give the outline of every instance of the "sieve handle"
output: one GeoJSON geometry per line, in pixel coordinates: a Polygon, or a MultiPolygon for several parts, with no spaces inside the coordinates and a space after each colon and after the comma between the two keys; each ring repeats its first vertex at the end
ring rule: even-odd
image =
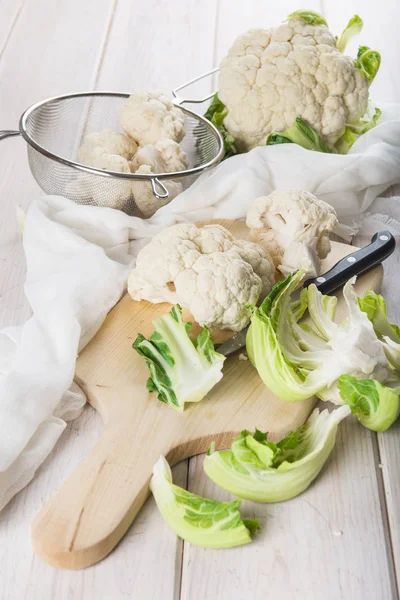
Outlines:
{"type": "Polygon", "coordinates": [[[20,135],[20,131],[12,130],[0,130],[0,141],[9,137],[17,136],[20,135]]]}
{"type": "Polygon", "coordinates": [[[164,184],[157,178],[152,178],[151,181],[151,185],[153,194],[156,198],[160,199],[164,199],[169,197],[169,193],[168,190],[164,184]],[[161,191],[161,193],[157,191],[157,186],[161,191]]]}
{"type": "Polygon", "coordinates": [[[214,96],[216,92],[214,91],[206,96],[202,98],[191,98],[193,99],[186,98],[182,98],[179,94],[180,91],[188,87],[194,83],[202,79],[210,76],[218,71],[219,71],[219,66],[199,76],[194,78],[187,82],[173,89],[172,93],[174,97],[173,101],[176,105],[180,106],[184,103],[202,103],[208,100],[214,96]]]}

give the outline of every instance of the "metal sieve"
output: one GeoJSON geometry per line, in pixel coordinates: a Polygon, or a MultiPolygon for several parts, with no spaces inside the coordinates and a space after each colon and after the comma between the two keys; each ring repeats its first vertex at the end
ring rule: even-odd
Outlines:
{"type": "Polygon", "coordinates": [[[86,92],[58,96],[34,104],[23,113],[19,123],[19,131],[0,131],[0,140],[21,134],[27,143],[29,165],[34,178],[45,193],[59,195],[69,198],[79,204],[94,205],[119,209],[131,215],[147,218],[181,191],[189,187],[204,170],[220,162],[224,154],[223,140],[217,129],[207,120],[194,112],[180,106],[183,102],[198,103],[205,102],[211,95],[201,99],[183,99],[177,97],[177,92],[203,76],[173,90],[174,102],[184,113],[185,136],[180,145],[187,155],[189,166],[185,171],[146,175],[115,172],[89,167],[77,162],[78,150],[86,134],[108,128],[119,131],[118,115],[129,94],[106,92],[86,92]]]}

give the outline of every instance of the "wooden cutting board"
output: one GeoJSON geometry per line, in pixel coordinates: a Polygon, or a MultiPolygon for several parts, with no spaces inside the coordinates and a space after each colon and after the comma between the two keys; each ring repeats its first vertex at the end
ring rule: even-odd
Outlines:
{"type": "MultiPolygon", "coordinates": [[[[227,359],[224,366],[224,377],[202,402],[190,405],[181,413],[158,401],[155,394],[148,393],[145,386],[148,375],[146,363],[131,347],[139,331],[148,337],[153,331],[151,320],[169,310],[169,304],[154,305],[144,302],[134,302],[127,294],[110,313],[101,329],[79,356],[76,367],[76,380],[86,393],[89,401],[100,413],[104,422],[104,431],[98,443],[36,517],[32,526],[32,540],[35,551],[46,563],[59,568],[80,569],[94,564],[106,556],[125,534],[149,494],[148,486],[153,466],[162,453],[172,465],[193,455],[207,451],[213,439],[218,448],[226,448],[241,430],[258,428],[270,432],[271,439],[277,440],[303,423],[309,414],[316,400],[293,403],[282,402],[265,387],[250,362],[241,360],[237,354],[227,359]]],[[[380,291],[384,271],[380,266],[359,278],[356,288],[359,295],[370,289],[380,291]]],[[[354,248],[347,245],[333,242],[331,253],[324,263],[324,272],[354,248]]],[[[247,238],[247,227],[241,222],[220,221],[238,238],[247,238]]],[[[339,291],[338,314],[344,315],[344,304],[339,291]]],[[[218,342],[228,337],[226,332],[221,336],[215,335],[218,342]]]]}

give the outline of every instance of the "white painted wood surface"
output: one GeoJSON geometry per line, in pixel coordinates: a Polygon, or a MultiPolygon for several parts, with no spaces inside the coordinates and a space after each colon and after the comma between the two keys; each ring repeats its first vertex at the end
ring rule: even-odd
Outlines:
{"type": "MultiPolygon", "coordinates": [[[[149,500],[123,541],[107,560],[83,572],[60,571],[50,568],[33,555],[29,539],[30,523],[37,511],[95,443],[102,429],[99,417],[89,406],[80,418],[71,425],[32,483],[10,503],[0,516],[0,598],[6,600],[118,600],[123,598],[200,600],[204,598],[237,600],[279,597],[283,600],[311,600],[315,599],[390,600],[398,598],[395,570],[400,581],[400,462],[398,456],[400,425],[377,437],[350,419],[343,424],[334,454],[320,478],[304,495],[289,502],[268,506],[243,503],[245,515],[259,517],[263,531],[251,546],[228,551],[201,550],[182,543],[170,532],[149,500]]],[[[21,112],[34,101],[63,92],[94,88],[127,91],[143,88],[159,88],[166,90],[217,64],[236,35],[245,29],[279,21],[299,6],[297,0],[274,2],[227,0],[169,0],[0,0],[0,128],[16,128],[21,112]]],[[[26,206],[40,191],[29,172],[23,140],[15,138],[0,143],[0,326],[23,323],[30,314],[22,289],[25,269],[20,235],[15,220],[15,206],[26,206]]],[[[323,11],[333,29],[339,31],[354,12],[361,14],[367,24],[359,41],[381,50],[383,57],[382,69],[374,85],[373,98],[397,101],[400,95],[400,45],[398,33],[400,10],[399,0],[382,0],[378,6],[371,0],[310,1],[308,7],[323,11]]],[[[176,482],[196,492],[218,498],[224,495],[202,474],[202,456],[191,460],[189,474],[185,462],[174,470],[176,482]]]]}

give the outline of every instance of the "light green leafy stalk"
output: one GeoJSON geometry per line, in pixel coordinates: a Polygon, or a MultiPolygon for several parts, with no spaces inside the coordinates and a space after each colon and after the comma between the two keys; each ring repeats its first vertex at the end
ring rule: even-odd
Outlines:
{"type": "Polygon", "coordinates": [[[336,151],[341,154],[347,154],[350,149],[360,136],[376,126],[382,112],[379,108],[375,108],[374,115],[371,117],[365,116],[355,123],[346,125],[345,134],[336,142],[335,147],[336,151]]]}
{"type": "Polygon", "coordinates": [[[239,510],[241,501],[223,502],[206,499],[185,490],[173,484],[171,470],[165,458],[161,456],[153,469],[153,476],[150,483],[150,488],[153,494],[157,505],[163,517],[169,526],[178,536],[192,544],[210,548],[228,548],[245,544],[251,542],[251,537],[260,526],[257,520],[242,520],[239,510]]]}
{"type": "Polygon", "coordinates": [[[349,407],[343,406],[329,413],[327,409],[321,412],[316,408],[305,424],[276,444],[267,441],[267,435],[258,431],[253,435],[244,430],[233,442],[230,449],[218,452],[211,451],[204,459],[204,469],[207,475],[219,486],[239,497],[258,502],[277,502],[287,500],[303,492],[318,475],[334,447],[338,425],[350,412],[349,407]]]}
{"type": "Polygon", "coordinates": [[[315,25],[323,25],[327,26],[326,20],[319,13],[309,10],[305,9],[301,9],[292,13],[288,16],[287,21],[295,20],[300,18],[308,24],[315,25]]]}
{"type": "Polygon", "coordinates": [[[329,153],[330,150],[317,132],[305,121],[301,117],[297,117],[291,126],[282,132],[272,132],[268,137],[266,141],[266,145],[275,145],[287,143],[294,143],[306,149],[325,153],[329,153]]]}
{"type": "Polygon", "coordinates": [[[361,424],[369,429],[380,432],[387,430],[398,418],[400,411],[400,388],[396,388],[392,389],[372,379],[361,380],[349,375],[343,375],[339,380],[338,386],[341,398],[350,408],[352,413],[356,415],[361,424]]]}
{"type": "Polygon", "coordinates": [[[359,305],[362,311],[366,313],[369,319],[372,323],[376,333],[380,337],[386,336],[395,342],[400,344],[400,327],[395,324],[389,322],[387,315],[386,302],[382,296],[372,291],[367,291],[363,297],[358,299],[359,305]]]}
{"type": "Polygon", "coordinates": [[[139,333],[132,347],[146,360],[150,373],[150,377],[147,382],[147,390],[157,392],[159,400],[177,409],[182,411],[186,402],[200,402],[204,397],[222,377],[222,368],[225,357],[215,351],[209,330],[206,326],[193,342],[189,335],[192,323],[185,323],[182,318],[182,311],[180,305],[175,305],[168,314],[153,320],[154,331],[149,340],[139,333]]]}
{"type": "Polygon", "coordinates": [[[215,127],[219,130],[224,140],[225,154],[224,158],[228,158],[237,153],[236,143],[234,138],[227,130],[223,122],[229,111],[219,98],[218,93],[216,93],[213,98],[213,99],[204,116],[207,119],[212,122],[215,127]]]}
{"type": "Polygon", "coordinates": [[[363,25],[363,21],[358,15],[354,15],[349,21],[345,29],[339,38],[337,43],[337,47],[340,52],[344,52],[344,51],[347,46],[349,42],[353,37],[361,32],[363,25]]]}
{"type": "Polygon", "coordinates": [[[358,52],[357,57],[355,63],[358,70],[368,79],[371,84],[379,70],[381,62],[381,56],[379,52],[371,49],[366,46],[360,46],[358,52]]]}
{"type": "Polygon", "coordinates": [[[343,293],[350,317],[340,325],[335,322],[336,298],[321,294],[314,284],[309,286],[302,293],[307,293],[307,311],[302,319],[298,320],[301,302],[297,303],[291,300],[291,294],[301,282],[305,271],[297,271],[276,284],[261,306],[253,309],[250,327],[247,334],[246,344],[249,357],[266,386],[281,399],[287,401],[299,401],[316,394],[325,400],[330,400],[341,403],[337,385],[339,377],[344,374],[351,374],[361,379],[375,375],[382,380],[388,376],[391,368],[383,350],[383,346],[366,314],[360,309],[353,285],[355,280],[350,280],[344,288],[343,293]]]}

